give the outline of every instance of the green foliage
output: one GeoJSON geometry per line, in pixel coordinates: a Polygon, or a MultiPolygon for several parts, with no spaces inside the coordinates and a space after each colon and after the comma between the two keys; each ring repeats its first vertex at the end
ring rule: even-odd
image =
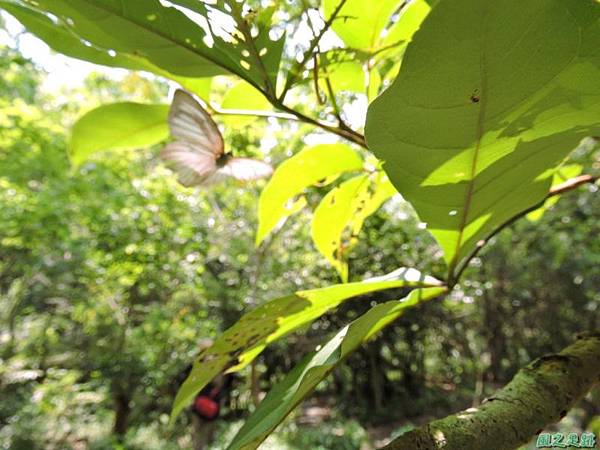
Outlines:
{"type": "MultiPolygon", "coordinates": [[[[0,408],[0,447],[61,449],[84,438],[89,448],[190,448],[191,441],[167,438],[168,413],[172,399],[171,423],[182,436],[190,420],[173,422],[199,391],[221,372],[239,372],[230,396],[223,403],[223,418],[239,417],[261,390],[273,388],[232,441],[231,448],[256,448],[317,385],[325,398],[337,395],[336,409],[374,423],[396,411],[406,417],[428,408],[445,408],[472,400],[473,382],[502,382],[515,367],[556,346],[574,329],[585,316],[587,328],[595,327],[597,260],[586,241],[598,234],[590,192],[570,206],[552,198],[528,216],[537,223],[521,222],[494,240],[495,233],[544,199],[550,188],[581,173],[595,173],[591,140],[572,151],[583,138],[599,132],[600,6],[593,0],[514,0],[398,1],[331,0],[298,2],[163,0],[127,3],[114,0],[0,0],[0,5],[57,52],[103,65],[144,71],[175,82],[202,98],[218,117],[227,146],[236,154],[281,162],[256,203],[261,185],[218,185],[195,190],[180,188],[149,147],[168,138],[166,93],[170,86],[151,75],[128,74],[117,83],[102,75],[89,76],[81,90],[40,95],[37,68],[16,53],[2,49],[0,92],[0,296],[2,311],[0,394],[8,399],[0,408]],[[119,102],[93,109],[74,123],[69,144],[70,168],[62,126],[101,98],[119,102]],[[361,109],[387,87],[367,112],[366,139],[380,161],[358,152],[366,149],[361,109]],[[211,348],[196,356],[195,343],[226,329],[211,348]],[[333,282],[326,266],[334,266],[344,284],[309,290],[333,282]],[[191,374],[176,393],[182,368],[195,357],[191,374]],[[447,291],[451,292],[444,302],[425,302],[447,291]],[[483,239],[487,244],[480,259],[473,257],[483,239]],[[521,270],[526,262],[538,268],[536,274],[521,270]],[[532,238],[539,228],[550,242],[532,238]],[[445,273],[443,281],[424,275],[445,273]],[[381,331],[378,342],[367,342],[381,331]]],[[[364,436],[341,439],[286,437],[285,430],[269,443],[272,447],[357,448],[364,436]]],[[[220,427],[223,434],[215,445],[223,447],[234,427],[220,427]]]]}
{"type": "Polygon", "coordinates": [[[547,194],[555,169],[585,136],[598,132],[600,70],[595,62],[600,54],[599,5],[592,1],[540,1],[522,2],[483,2],[476,0],[462,0],[455,2],[441,2],[429,16],[407,50],[398,79],[369,109],[366,132],[370,148],[385,161],[384,168],[399,191],[415,208],[441,246],[452,278],[458,266],[475,247],[477,242],[515,215],[540,201],[547,194]],[[513,21],[513,26],[505,27],[507,20],[513,21]]]}
{"type": "Polygon", "coordinates": [[[416,289],[406,298],[399,301],[392,301],[375,306],[362,316],[341,330],[329,341],[321,346],[313,353],[306,356],[286,377],[281,383],[274,387],[238,433],[228,448],[232,450],[237,449],[251,450],[257,448],[260,444],[275,428],[317,385],[326,376],[351,353],[398,317],[406,309],[432,299],[445,292],[445,288],[416,289]]]}
{"type": "Polygon", "coordinates": [[[69,56],[89,61],[98,64],[113,67],[120,67],[135,70],[161,71],[154,67],[145,60],[134,55],[120,54],[111,55],[107,50],[87,45],[79,38],[63,23],[53,20],[48,16],[33,9],[7,1],[0,1],[0,6],[20,21],[32,33],[44,41],[54,50],[69,56]]]}
{"type": "Polygon", "coordinates": [[[325,17],[331,17],[341,3],[343,5],[339,10],[337,15],[338,19],[334,21],[332,28],[343,40],[348,47],[368,51],[372,51],[376,50],[381,41],[382,33],[385,28],[388,24],[390,17],[402,4],[403,0],[382,0],[376,3],[371,2],[368,0],[348,0],[344,2],[337,0],[324,0],[323,4],[324,8],[325,17]]]}
{"type": "Polygon", "coordinates": [[[79,165],[95,152],[101,150],[122,150],[137,149],[150,146],[166,139],[169,134],[167,120],[169,105],[153,105],[128,102],[105,105],[101,106],[83,115],[73,126],[69,145],[71,158],[74,164],[79,165]]]}
{"type": "Polygon", "coordinates": [[[263,190],[259,202],[259,225],[256,238],[257,245],[261,243],[283,218],[293,214],[305,205],[303,198],[293,200],[296,196],[301,194],[307,187],[321,182],[328,183],[344,172],[361,170],[363,165],[362,159],[352,148],[344,144],[325,144],[305,148],[279,166],[263,190]],[[328,155],[324,161],[323,154],[328,155]]]}
{"type": "Polygon", "coordinates": [[[311,234],[316,247],[338,272],[343,282],[348,282],[347,253],[356,242],[365,220],[372,214],[387,200],[396,193],[394,188],[385,175],[381,171],[370,175],[359,175],[342,183],[325,195],[316,209],[312,221],[311,234]]]}
{"type": "Polygon", "coordinates": [[[382,42],[387,45],[393,45],[402,42],[402,43],[410,41],[431,9],[430,5],[424,0],[415,0],[407,5],[405,4],[396,22],[389,28],[388,32],[382,42]]]}
{"type": "Polygon", "coordinates": [[[182,386],[174,403],[172,418],[174,419],[202,388],[208,384],[216,375],[226,370],[230,372],[238,370],[246,366],[259,355],[266,345],[311,322],[349,298],[387,289],[409,286],[439,284],[436,280],[422,276],[414,270],[406,270],[401,275],[401,279],[397,281],[368,282],[354,283],[330,286],[322,289],[303,291],[267,302],[244,316],[232,327],[227,330],[211,347],[199,355],[188,378],[182,386]]]}
{"type": "MultiPolygon", "coordinates": [[[[251,85],[241,80],[227,90],[222,100],[221,107],[225,109],[234,109],[254,111],[266,111],[271,109],[269,101],[258,91],[251,85]]],[[[227,116],[223,118],[228,127],[239,127],[248,125],[255,121],[257,117],[250,114],[243,116],[227,116]]]]}

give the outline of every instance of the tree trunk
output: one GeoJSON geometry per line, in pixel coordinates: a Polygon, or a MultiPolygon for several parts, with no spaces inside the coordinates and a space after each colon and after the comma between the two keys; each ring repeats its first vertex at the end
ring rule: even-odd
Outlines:
{"type": "Polygon", "coordinates": [[[600,380],[600,333],[581,335],[577,341],[559,353],[541,357],[519,371],[510,383],[483,402],[479,408],[472,408],[430,423],[402,435],[383,449],[387,450],[512,450],[525,443],[533,436],[540,433],[547,425],[558,421],[565,416],[568,410],[600,380]]]}
{"type": "Polygon", "coordinates": [[[129,418],[131,411],[130,400],[128,395],[121,391],[117,391],[114,396],[115,418],[113,429],[114,434],[120,438],[124,436],[128,430],[129,418]]]}

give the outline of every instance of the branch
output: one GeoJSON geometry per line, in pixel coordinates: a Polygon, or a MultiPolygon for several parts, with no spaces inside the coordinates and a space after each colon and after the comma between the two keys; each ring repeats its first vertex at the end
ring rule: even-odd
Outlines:
{"type": "Polygon", "coordinates": [[[577,341],[557,354],[543,356],[519,371],[510,383],[489,398],[478,408],[471,408],[453,415],[432,422],[398,437],[382,450],[465,450],[510,450],[518,447],[543,430],[546,426],[563,418],[568,410],[598,382],[600,375],[600,333],[581,335],[577,341]]]}
{"type": "Polygon", "coordinates": [[[347,0],[340,0],[340,1],[328,20],[326,20],[323,27],[318,34],[314,36],[310,43],[308,48],[304,53],[301,59],[290,69],[289,74],[286,80],[285,85],[279,98],[280,102],[284,100],[285,96],[294,84],[298,73],[304,68],[308,61],[312,58],[314,50],[316,49],[322,38],[332,25],[347,0]]]}
{"type": "Polygon", "coordinates": [[[464,261],[461,265],[457,273],[449,283],[450,286],[456,283],[460,278],[465,269],[467,268],[470,262],[489,241],[501,231],[512,224],[517,220],[536,210],[544,205],[549,198],[566,193],[579,187],[586,184],[594,184],[600,177],[586,174],[568,180],[550,189],[547,195],[539,202],[527,209],[514,216],[491,232],[488,236],[477,243],[475,248],[471,253],[464,261]]]}
{"type": "Polygon", "coordinates": [[[296,116],[298,120],[315,126],[344,138],[364,148],[367,148],[365,137],[362,134],[350,129],[346,129],[320,121],[314,118],[304,115],[304,114],[285,105],[279,101],[272,104],[280,110],[296,116]]]}

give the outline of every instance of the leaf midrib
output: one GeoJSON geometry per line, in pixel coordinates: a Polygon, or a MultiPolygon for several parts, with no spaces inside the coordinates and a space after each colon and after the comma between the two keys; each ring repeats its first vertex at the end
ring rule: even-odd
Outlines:
{"type": "Polygon", "coordinates": [[[487,30],[487,4],[484,4],[482,14],[482,41],[480,45],[480,56],[479,60],[480,80],[479,107],[479,112],[477,120],[476,141],[471,164],[471,171],[465,197],[464,205],[454,253],[448,271],[448,279],[454,280],[454,272],[459,260],[464,236],[464,231],[468,222],[468,218],[474,194],[474,190],[481,147],[481,143],[485,129],[485,124],[487,100],[486,56],[487,30]]]}

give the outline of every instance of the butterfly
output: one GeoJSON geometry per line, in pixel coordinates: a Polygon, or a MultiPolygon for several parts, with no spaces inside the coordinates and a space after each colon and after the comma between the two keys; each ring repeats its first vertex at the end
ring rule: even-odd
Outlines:
{"type": "Polygon", "coordinates": [[[205,186],[220,182],[230,177],[242,181],[251,181],[270,176],[274,170],[269,164],[255,159],[234,157],[224,151],[224,141],[218,127],[206,110],[186,91],[179,89],[175,92],[170,109],[168,119],[171,134],[175,141],[166,145],[161,152],[161,158],[170,163],[177,174],[179,182],[185,186],[205,186]]]}

